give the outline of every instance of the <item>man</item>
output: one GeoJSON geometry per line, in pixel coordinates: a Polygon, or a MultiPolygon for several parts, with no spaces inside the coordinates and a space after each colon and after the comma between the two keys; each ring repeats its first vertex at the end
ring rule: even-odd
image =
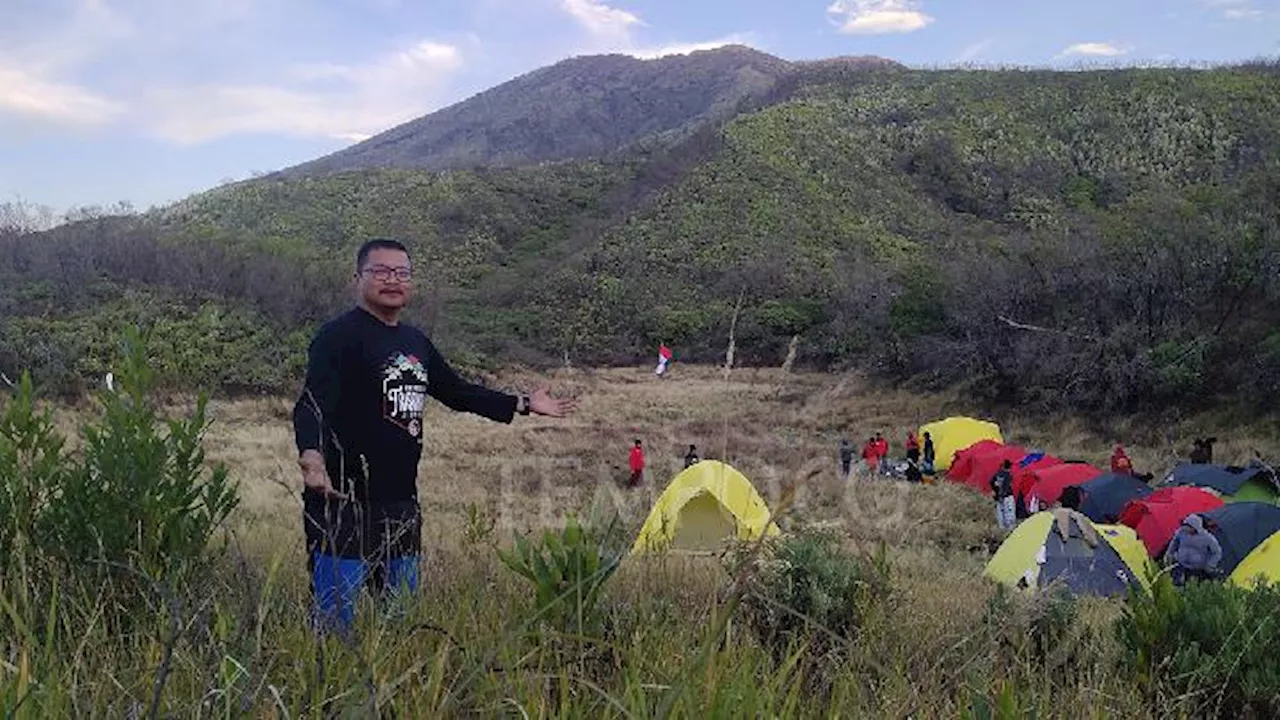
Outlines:
{"type": "Polygon", "coordinates": [[[1197,514],[1191,514],[1185,519],[1169,544],[1165,554],[1166,563],[1172,563],[1172,579],[1175,585],[1182,586],[1189,578],[1210,579],[1220,572],[1218,566],[1222,557],[1222,548],[1217,538],[1204,527],[1203,518],[1197,514]]]}
{"type": "Polygon", "coordinates": [[[935,462],[935,447],[930,433],[926,431],[923,435],[923,473],[927,475],[933,475],[935,462]]]}
{"type": "Polygon", "coordinates": [[[863,449],[861,455],[869,471],[872,475],[876,474],[879,465],[878,461],[879,453],[875,438],[871,436],[863,449]]]}
{"type": "Polygon", "coordinates": [[[319,624],[350,628],[360,587],[367,584],[381,596],[389,586],[416,591],[421,540],[421,518],[416,483],[423,434],[422,419],[428,395],[454,410],[473,413],[506,424],[517,414],[565,417],[576,408],[576,401],[552,398],[543,387],[530,396],[505,394],[463,381],[447,363],[422,331],[399,320],[412,295],[413,270],[407,249],[395,240],[377,239],[365,243],[357,253],[354,280],[357,306],[326,323],[315,335],[309,348],[305,385],[293,413],[294,432],[304,484],[304,528],[319,624]]]}
{"type": "Polygon", "coordinates": [[[684,459],[684,467],[687,468],[697,464],[700,460],[696,450],[696,446],[691,444],[687,453],[684,459]]]}
{"type": "Polygon", "coordinates": [[[907,435],[906,444],[906,458],[913,463],[918,463],[920,459],[920,447],[919,440],[914,431],[909,431],[907,435]]]}
{"type": "Polygon", "coordinates": [[[854,449],[852,444],[848,438],[843,438],[840,444],[838,454],[841,480],[847,480],[850,476],[854,454],[854,449]]]}
{"type": "Polygon", "coordinates": [[[1013,492],[1012,464],[1010,460],[1004,460],[1001,467],[992,477],[990,482],[996,507],[996,514],[998,526],[1003,530],[1008,530],[1013,528],[1016,522],[1013,492]]]}
{"type": "Polygon", "coordinates": [[[1112,473],[1118,474],[1135,475],[1132,462],[1122,444],[1117,443],[1110,459],[1110,465],[1112,473]]]}
{"type": "Polygon", "coordinates": [[[631,473],[628,483],[628,487],[634,487],[638,485],[642,479],[645,463],[645,459],[641,441],[640,439],[635,439],[629,457],[629,466],[631,473]]]}

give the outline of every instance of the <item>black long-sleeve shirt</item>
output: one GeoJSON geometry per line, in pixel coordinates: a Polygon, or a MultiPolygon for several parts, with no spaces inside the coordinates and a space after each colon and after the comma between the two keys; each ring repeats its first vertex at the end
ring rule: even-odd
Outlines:
{"type": "MultiPolygon", "coordinates": [[[[358,306],[324,324],[310,344],[305,384],[292,416],[298,453],[309,449],[320,450],[335,488],[365,502],[392,502],[415,499],[417,468],[422,452],[422,417],[428,395],[454,410],[469,412],[500,422],[509,423],[515,414],[517,397],[464,381],[447,363],[422,331],[407,324],[388,325],[358,306]]],[[[305,493],[319,494],[308,488],[305,493]]]]}

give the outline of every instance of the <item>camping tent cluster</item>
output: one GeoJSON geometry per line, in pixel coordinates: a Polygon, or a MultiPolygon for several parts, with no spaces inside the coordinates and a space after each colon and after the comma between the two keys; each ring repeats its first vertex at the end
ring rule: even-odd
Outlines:
{"type": "MultiPolygon", "coordinates": [[[[1234,584],[1253,588],[1259,579],[1280,584],[1280,490],[1274,473],[1258,463],[1244,468],[1210,465],[1180,465],[1155,489],[1133,474],[1108,472],[1083,462],[1065,460],[1046,453],[1004,443],[999,425],[990,421],[953,417],[920,427],[920,438],[928,433],[934,444],[937,468],[950,481],[990,495],[990,479],[1007,460],[1014,467],[1014,490],[1022,519],[986,565],[985,574],[999,582],[1031,590],[1057,583],[1078,594],[1116,595],[1149,587],[1148,574],[1184,520],[1198,513],[1224,549],[1220,568],[1234,584]]],[[[781,534],[768,507],[748,478],[725,462],[704,459],[678,473],[657,500],[632,547],[632,553],[717,551],[728,541],[752,541],[781,534]]]]}
{"type": "Polygon", "coordinates": [[[1046,453],[1004,443],[999,428],[992,422],[952,418],[925,427],[935,434],[955,425],[967,428],[962,435],[969,444],[951,443],[946,446],[954,452],[945,464],[950,481],[989,495],[991,478],[1008,460],[1013,468],[1015,504],[1023,521],[1006,539],[988,565],[986,575],[1017,587],[1037,587],[1052,579],[1061,579],[1071,590],[1093,594],[1116,594],[1145,584],[1147,566],[1160,558],[1185,518],[1198,513],[1224,549],[1220,569],[1233,583],[1252,588],[1260,576],[1274,582],[1280,580],[1280,485],[1273,470],[1257,462],[1244,467],[1186,463],[1178,465],[1156,488],[1130,472],[1111,472],[1080,461],[1065,460],[1046,453]]]}

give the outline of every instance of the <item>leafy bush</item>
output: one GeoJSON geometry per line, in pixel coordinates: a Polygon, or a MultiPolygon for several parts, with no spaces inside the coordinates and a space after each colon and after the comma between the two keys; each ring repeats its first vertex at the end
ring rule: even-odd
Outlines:
{"type": "Polygon", "coordinates": [[[1133,673],[1147,693],[1163,707],[1181,706],[1176,709],[1189,715],[1246,718],[1277,717],[1280,713],[1280,586],[1263,586],[1250,591],[1226,583],[1194,582],[1179,591],[1165,574],[1156,579],[1151,596],[1137,594],[1130,597],[1117,629],[1123,648],[1123,672],[1133,673]]]}
{"type": "Polygon", "coordinates": [[[498,556],[507,567],[531,583],[535,591],[532,621],[535,625],[547,624],[562,633],[585,637],[600,637],[603,633],[604,615],[600,600],[601,591],[621,562],[624,553],[611,532],[583,526],[571,516],[561,530],[545,530],[540,539],[530,541],[518,535],[511,550],[497,549],[498,556]]]}
{"type": "Polygon", "coordinates": [[[30,375],[24,373],[15,397],[5,402],[0,417],[0,508],[6,521],[0,528],[0,548],[7,560],[0,577],[8,595],[16,591],[26,602],[13,621],[29,626],[45,611],[53,612],[59,587],[75,587],[93,594],[108,621],[130,622],[152,599],[157,588],[184,587],[208,568],[210,541],[238,502],[235,488],[221,465],[206,473],[201,441],[206,426],[206,399],[200,398],[190,417],[162,422],[150,394],[153,381],[143,338],[136,332],[127,333],[125,359],[116,376],[116,388],[98,393],[102,418],[81,427],[82,450],[69,455],[48,411],[39,412],[30,375]]]}
{"type": "Polygon", "coordinates": [[[840,548],[838,536],[826,531],[806,530],[779,540],[754,561],[747,555],[731,559],[734,575],[744,570],[743,562],[754,562],[756,566],[742,604],[746,623],[779,662],[794,650],[797,642],[807,642],[810,650],[817,656],[840,652],[854,636],[877,604],[889,591],[889,572],[882,557],[865,563],[840,548]]]}

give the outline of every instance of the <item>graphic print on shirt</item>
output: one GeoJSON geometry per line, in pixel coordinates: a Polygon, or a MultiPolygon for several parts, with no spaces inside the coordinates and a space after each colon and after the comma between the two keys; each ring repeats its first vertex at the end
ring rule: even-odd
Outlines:
{"type": "Polygon", "coordinates": [[[419,438],[421,433],[421,420],[427,396],[428,386],[428,377],[426,369],[417,356],[397,353],[388,360],[383,372],[383,414],[385,419],[405,430],[412,437],[419,438]]]}

